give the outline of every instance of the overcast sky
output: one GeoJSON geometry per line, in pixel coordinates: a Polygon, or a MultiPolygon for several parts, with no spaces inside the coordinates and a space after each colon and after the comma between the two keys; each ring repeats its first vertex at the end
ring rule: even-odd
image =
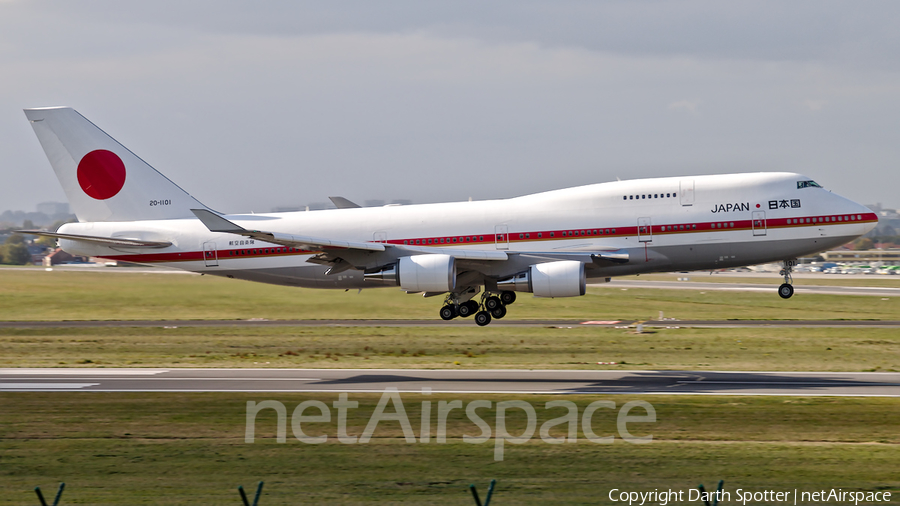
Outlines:
{"type": "Polygon", "coordinates": [[[37,202],[66,200],[21,108],[60,105],[72,106],[205,204],[223,212],[265,212],[280,206],[298,206],[340,195],[355,201],[409,199],[416,203],[504,197],[616,179],[755,171],[799,171],[854,201],[900,206],[900,2],[546,1],[401,2],[67,1],[0,0],[0,210],[33,210],[37,202]]]}

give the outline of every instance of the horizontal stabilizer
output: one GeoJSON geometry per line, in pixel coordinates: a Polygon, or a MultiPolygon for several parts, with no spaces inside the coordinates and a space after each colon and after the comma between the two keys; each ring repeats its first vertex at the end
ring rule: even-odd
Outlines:
{"type": "Polygon", "coordinates": [[[91,236],[50,232],[38,230],[17,230],[16,233],[43,236],[69,240],[78,241],[109,246],[147,248],[164,248],[172,245],[172,242],[162,241],[151,241],[135,239],[112,237],[91,236]]]}

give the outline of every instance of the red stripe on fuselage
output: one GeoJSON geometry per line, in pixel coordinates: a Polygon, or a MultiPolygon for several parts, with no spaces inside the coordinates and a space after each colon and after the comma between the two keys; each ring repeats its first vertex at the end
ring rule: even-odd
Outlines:
{"type": "MultiPolygon", "coordinates": [[[[629,237],[638,235],[638,226],[623,227],[564,229],[529,232],[516,232],[505,237],[501,234],[450,236],[387,240],[388,244],[424,246],[447,246],[504,243],[515,243],[568,240],[579,238],[629,237]]],[[[728,220],[657,225],[651,225],[652,234],[677,234],[745,230],[756,228],[766,229],[840,225],[877,222],[879,217],[874,213],[859,214],[826,215],[791,218],[767,218],[755,227],[752,220],[728,220]]],[[[228,259],[276,257],[313,254],[318,252],[280,246],[276,247],[225,249],[216,250],[216,257],[206,257],[204,252],[198,251],[105,256],[106,259],[143,263],[161,263],[228,259]]]]}

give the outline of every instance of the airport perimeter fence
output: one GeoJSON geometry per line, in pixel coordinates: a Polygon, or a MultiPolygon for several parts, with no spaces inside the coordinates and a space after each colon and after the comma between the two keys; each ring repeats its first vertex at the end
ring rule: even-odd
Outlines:
{"type": "MultiPolygon", "coordinates": [[[[706,493],[703,483],[697,487],[700,492],[701,499],[705,506],[718,506],[719,501],[724,485],[724,480],[719,480],[716,493],[706,493]],[[713,497],[712,503],[708,498],[713,497]]],[[[470,484],[469,489],[475,502],[476,506],[489,506],[491,501],[497,480],[493,478],[490,483],[484,503],[481,502],[477,489],[475,484],[470,484]]],[[[259,481],[253,501],[252,506],[258,506],[264,485],[264,481],[259,481]]],[[[52,506],[59,506],[60,500],[66,484],[64,482],[60,484],[52,506]]],[[[251,506],[251,505],[242,485],[237,488],[244,506],[251,506]]],[[[40,502],[41,506],[48,506],[39,487],[35,487],[35,492],[40,502]]]]}

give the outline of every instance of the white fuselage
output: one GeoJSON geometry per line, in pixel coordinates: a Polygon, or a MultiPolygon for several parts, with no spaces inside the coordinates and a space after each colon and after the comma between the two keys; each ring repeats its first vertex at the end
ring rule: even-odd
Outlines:
{"type": "MultiPolygon", "coordinates": [[[[227,216],[228,220],[248,229],[351,240],[479,250],[491,249],[534,253],[529,260],[514,262],[485,262],[478,270],[487,278],[510,276],[523,268],[523,262],[540,263],[540,253],[627,251],[630,255],[628,263],[591,268],[586,274],[593,278],[645,272],[733,267],[795,258],[838,246],[873,229],[878,217],[864,206],[818,187],[797,187],[809,177],[791,173],[754,173],[619,181],[558,190],[503,200],[227,216]]],[[[171,242],[171,246],[161,249],[107,247],[62,239],[61,246],[70,253],[168,267],[244,279],[296,286],[339,288],[378,286],[370,281],[364,282],[360,270],[350,269],[338,275],[325,276],[326,266],[307,262],[315,252],[303,251],[230,234],[210,232],[197,218],[124,222],[69,223],[59,230],[63,233],[171,242]]]]}

